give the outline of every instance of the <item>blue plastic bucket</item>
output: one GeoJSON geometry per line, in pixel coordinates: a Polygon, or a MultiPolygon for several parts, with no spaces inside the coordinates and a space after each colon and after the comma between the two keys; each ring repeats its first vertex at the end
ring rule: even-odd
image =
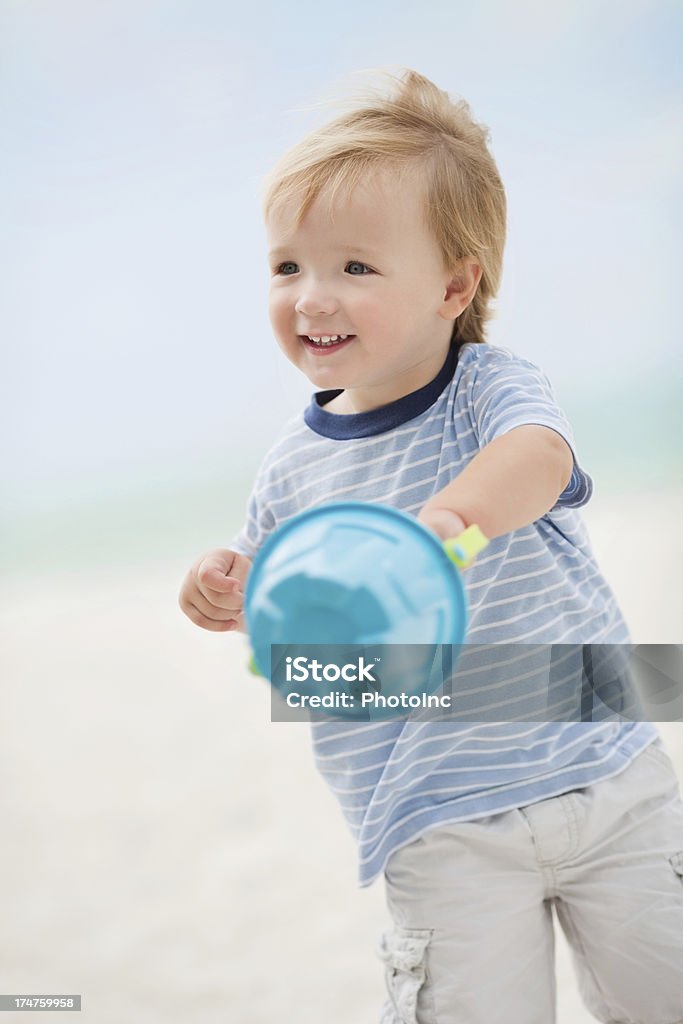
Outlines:
{"type": "Polygon", "coordinates": [[[384,652],[383,679],[391,675],[390,691],[416,692],[433,685],[432,672],[422,660],[438,645],[460,646],[466,633],[467,607],[463,584],[458,570],[435,534],[406,514],[388,506],[358,502],[341,502],[322,505],[289,519],[269,537],[256,556],[248,580],[245,596],[245,616],[258,672],[273,682],[272,645],[297,649],[302,645],[334,645],[371,651],[381,646],[384,652]],[[400,654],[402,665],[394,657],[390,672],[385,659],[392,646],[400,654]],[[405,657],[413,646],[417,658],[405,657]]]}

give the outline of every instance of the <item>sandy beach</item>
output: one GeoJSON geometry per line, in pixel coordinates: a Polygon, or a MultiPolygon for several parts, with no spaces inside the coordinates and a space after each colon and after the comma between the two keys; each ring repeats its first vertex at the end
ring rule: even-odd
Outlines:
{"type": "MultiPolygon", "coordinates": [[[[2,840],[0,847],[0,993],[82,993],[82,1019],[97,1024],[269,1024],[290,1020],[302,1024],[373,1024],[383,998],[383,978],[373,948],[386,920],[381,883],[361,892],[356,885],[354,845],[333,800],[314,770],[306,725],[270,723],[268,687],[246,671],[247,647],[243,637],[205,634],[182,617],[175,599],[185,567],[184,554],[177,562],[8,579],[2,585],[3,668],[1,689],[0,756],[2,840]]],[[[679,588],[683,496],[665,495],[597,500],[586,515],[598,558],[617,593],[637,643],[674,643],[682,639],[679,588]],[[655,515],[660,530],[638,568],[632,557],[635,541],[655,515]]],[[[559,1024],[589,1024],[593,1019],[581,1005],[566,946],[558,934],[559,1024]]],[[[683,780],[683,722],[662,725],[662,737],[683,780]]],[[[2,1021],[25,1019],[10,1011],[2,1021]]]]}

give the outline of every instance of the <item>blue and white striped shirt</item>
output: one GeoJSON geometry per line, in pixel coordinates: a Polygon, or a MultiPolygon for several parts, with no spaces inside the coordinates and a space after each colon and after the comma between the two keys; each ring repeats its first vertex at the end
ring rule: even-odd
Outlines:
{"type": "MultiPolygon", "coordinates": [[[[574,452],[574,467],[569,484],[552,510],[531,525],[495,539],[464,576],[469,608],[468,644],[507,644],[517,644],[517,666],[506,670],[507,691],[515,694],[515,679],[526,680],[525,659],[549,644],[627,644],[628,631],[612,592],[596,562],[577,508],[589,501],[593,483],[579,465],[570,426],[556,403],[547,377],[535,365],[498,346],[468,343],[451,352],[439,375],[427,386],[378,410],[345,416],[327,412],[324,405],[340,392],[317,392],[306,411],[292,419],[261,464],[249,503],[246,524],[231,546],[251,558],[273,530],[297,513],[330,501],[353,500],[389,504],[415,516],[431,496],[445,487],[487,443],[521,425],[540,424],[559,432],[574,452]]],[[[524,721],[516,719],[513,700],[508,720],[485,725],[448,721],[383,720],[369,723],[326,721],[312,724],[316,764],[336,796],[359,846],[361,886],[372,883],[396,849],[438,825],[488,816],[582,787],[619,773],[658,735],[653,724],[638,722],[524,721]]]]}

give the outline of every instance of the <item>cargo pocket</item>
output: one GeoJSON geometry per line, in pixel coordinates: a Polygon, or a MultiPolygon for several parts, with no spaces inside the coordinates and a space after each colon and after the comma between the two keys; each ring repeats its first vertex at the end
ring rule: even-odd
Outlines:
{"type": "Polygon", "coordinates": [[[377,955],[385,962],[385,978],[389,997],[383,1008],[380,1024],[417,1024],[417,1004],[419,992],[426,980],[426,951],[432,935],[432,929],[417,929],[398,928],[382,935],[377,955]]]}

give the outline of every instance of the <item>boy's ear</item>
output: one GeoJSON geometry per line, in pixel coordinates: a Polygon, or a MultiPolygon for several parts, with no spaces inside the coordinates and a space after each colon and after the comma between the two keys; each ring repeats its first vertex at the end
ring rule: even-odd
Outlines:
{"type": "Polygon", "coordinates": [[[482,275],[482,268],[472,259],[463,258],[458,263],[446,288],[443,301],[438,313],[444,320],[455,320],[470,303],[474,297],[482,275]]]}

